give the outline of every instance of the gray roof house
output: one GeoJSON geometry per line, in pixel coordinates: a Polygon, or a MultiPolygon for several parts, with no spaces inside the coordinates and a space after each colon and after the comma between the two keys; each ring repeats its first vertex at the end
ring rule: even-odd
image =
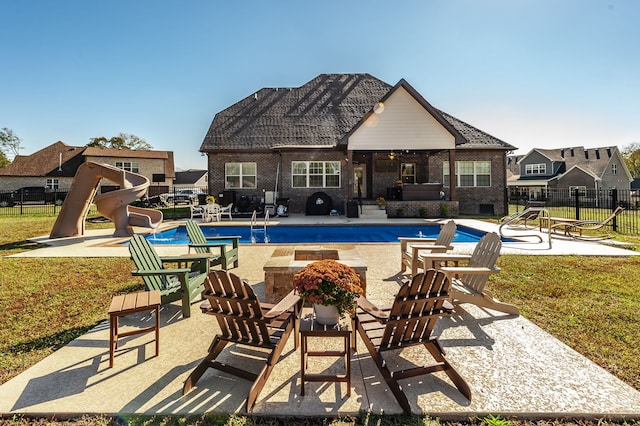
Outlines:
{"type": "Polygon", "coordinates": [[[547,189],[555,189],[571,191],[576,188],[587,190],[613,189],[614,188],[628,190],[633,179],[618,148],[614,146],[593,148],[578,147],[551,149],[534,149],[525,155],[519,156],[509,156],[507,163],[508,169],[508,185],[512,194],[529,195],[531,199],[543,195],[547,189]]]}
{"type": "Polygon", "coordinates": [[[390,195],[389,191],[402,182],[403,191],[421,189],[419,185],[440,184],[448,201],[455,202],[461,213],[481,213],[504,214],[506,207],[506,153],[515,147],[433,106],[404,79],[393,86],[368,74],[322,74],[299,87],[263,88],[216,114],[200,148],[208,157],[209,185],[212,193],[224,192],[235,200],[240,198],[254,206],[271,193],[289,199],[291,212],[309,212],[307,202],[314,193],[322,192],[330,198],[335,209],[342,210],[347,202],[357,197],[365,202],[390,195]]]}

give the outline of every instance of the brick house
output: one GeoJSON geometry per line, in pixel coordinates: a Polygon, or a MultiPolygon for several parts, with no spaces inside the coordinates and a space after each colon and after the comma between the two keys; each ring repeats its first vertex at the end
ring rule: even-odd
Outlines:
{"type": "Polygon", "coordinates": [[[582,192],[589,190],[601,190],[618,189],[629,190],[633,179],[617,146],[593,148],[586,149],[582,146],[565,148],[551,149],[533,149],[525,155],[517,156],[509,156],[507,160],[508,174],[507,184],[511,196],[535,200],[545,198],[548,190],[562,190],[567,197],[577,189],[582,192]]]}
{"type": "MultiPolygon", "coordinates": [[[[52,189],[66,190],[70,187],[79,166],[83,163],[89,161],[108,164],[146,176],[150,182],[156,182],[155,186],[149,188],[150,195],[155,195],[152,190],[158,193],[168,192],[170,186],[175,176],[173,156],[173,152],[169,151],[137,150],[69,146],[63,142],[59,141],[30,155],[16,156],[11,164],[0,169],[0,191],[9,191],[28,186],[43,186],[52,189]]],[[[99,193],[117,189],[110,181],[103,181],[98,189],[99,193]]]]}
{"type": "MultiPolygon", "coordinates": [[[[322,74],[300,87],[290,88],[264,88],[216,114],[200,148],[208,157],[209,187],[212,193],[223,193],[234,198],[242,210],[242,198],[254,204],[271,191],[276,191],[279,197],[288,198],[290,212],[308,212],[307,202],[313,193],[322,192],[331,197],[334,208],[344,211],[347,201],[360,197],[366,203],[373,203],[378,197],[393,198],[393,189],[402,181],[403,195],[411,191],[419,193],[431,183],[444,191],[447,202],[451,202],[455,212],[467,214],[504,214],[506,210],[506,153],[516,148],[432,106],[405,79],[392,86],[368,74],[322,74]]],[[[406,201],[401,198],[396,202],[399,207],[410,207],[418,201],[406,201]]]]}

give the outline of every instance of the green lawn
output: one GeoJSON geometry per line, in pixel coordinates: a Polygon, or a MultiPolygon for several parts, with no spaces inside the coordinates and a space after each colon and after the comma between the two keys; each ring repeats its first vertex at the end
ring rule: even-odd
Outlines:
{"type": "MultiPolygon", "coordinates": [[[[522,315],[635,388],[640,390],[640,327],[637,315],[640,310],[640,257],[627,258],[572,256],[538,256],[502,255],[497,263],[502,272],[492,276],[489,286],[498,299],[519,305],[522,315]]],[[[0,384],[8,380],[105,319],[110,299],[115,294],[140,289],[140,282],[130,274],[134,264],[127,258],[2,258],[0,262],[0,310],[3,314],[0,318],[0,384]]],[[[55,217],[30,217],[10,218],[0,217],[0,257],[32,249],[34,245],[26,242],[27,238],[50,233],[55,217]]],[[[191,424],[257,424],[253,418],[234,416],[222,419],[201,416],[192,420],[168,418],[139,420],[136,424],[191,424]]],[[[331,424],[420,424],[436,423],[426,418],[388,416],[384,419],[370,418],[345,419],[331,424]]],[[[0,419],[0,424],[27,424],[25,419],[0,419]]],[[[93,418],[82,424],[108,424],[110,419],[93,418]]],[[[480,423],[502,426],[508,424],[496,419],[484,419],[480,423]]],[[[625,240],[640,245],[640,238],[626,236],[625,240]]],[[[304,424],[330,424],[317,418],[304,424]]],[[[109,224],[88,224],[87,228],[113,226],[109,224]]],[[[272,418],[270,424],[286,424],[272,418]]],[[[524,421],[510,424],[529,424],[524,421]]]]}

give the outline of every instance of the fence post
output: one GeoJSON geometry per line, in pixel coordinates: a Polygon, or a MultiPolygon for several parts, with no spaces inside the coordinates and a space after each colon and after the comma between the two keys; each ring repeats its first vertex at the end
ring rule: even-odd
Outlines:
{"type": "Polygon", "coordinates": [[[575,207],[575,214],[576,220],[579,220],[580,218],[580,204],[579,189],[577,188],[574,189],[575,207]]]}
{"type": "MultiPolygon", "coordinates": [[[[618,192],[617,188],[614,188],[610,190],[611,202],[611,207],[612,211],[617,207],[618,203],[618,192]]],[[[614,232],[617,232],[617,216],[614,216],[612,224],[612,228],[614,232]]]]}

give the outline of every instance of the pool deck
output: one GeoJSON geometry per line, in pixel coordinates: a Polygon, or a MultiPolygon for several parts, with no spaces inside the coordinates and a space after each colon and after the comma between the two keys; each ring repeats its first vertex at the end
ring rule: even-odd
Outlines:
{"type": "MultiPolygon", "coordinates": [[[[473,398],[468,402],[441,373],[401,381],[414,413],[422,413],[445,420],[462,420],[490,414],[529,419],[581,418],[640,419],[640,393],[522,317],[508,315],[464,304],[457,307],[453,315],[440,320],[436,333],[447,352],[447,358],[470,385],[473,398]]],[[[213,370],[208,370],[189,394],[181,395],[182,385],[186,377],[204,355],[217,327],[213,318],[194,309],[191,318],[182,318],[179,303],[163,306],[161,310],[160,355],[155,357],[152,333],[124,339],[116,353],[114,368],[109,369],[108,326],[106,321],[9,381],[0,386],[0,414],[22,413],[63,417],[99,413],[124,416],[135,413],[155,414],[242,413],[249,383],[213,370]]],[[[290,338],[282,357],[259,397],[253,414],[276,416],[323,416],[356,415],[360,410],[389,414],[402,412],[361,341],[352,357],[352,392],[350,397],[345,396],[345,385],[314,383],[306,385],[306,396],[300,396],[300,355],[290,338]]],[[[368,297],[375,304],[389,303],[403,278],[399,271],[399,243],[372,243],[355,245],[367,265],[368,297]]],[[[84,236],[49,241],[45,236],[36,240],[52,246],[13,256],[68,257],[128,257],[128,247],[113,243],[110,229],[89,232],[84,236]]],[[[503,253],[551,255],[565,254],[611,256],[635,256],[639,253],[597,243],[554,238],[551,247],[530,236],[522,242],[503,244],[503,253]]],[[[232,271],[248,280],[259,295],[264,296],[264,265],[278,245],[240,245],[240,267],[232,271]]],[[[281,219],[281,223],[381,223],[380,219],[293,216],[281,219]]],[[[496,231],[498,226],[485,222],[456,219],[457,223],[487,231],[496,231]]],[[[184,253],[185,246],[157,246],[158,252],[167,255],[184,253]]],[[[232,358],[255,356],[255,352],[233,347],[226,355],[232,358]]],[[[143,326],[152,318],[141,314],[128,318],[130,326],[143,326]]],[[[403,352],[412,363],[421,361],[423,353],[414,349],[403,352]]],[[[471,252],[473,243],[454,244],[456,252],[471,252]]],[[[410,223],[411,219],[397,219],[391,223],[410,223]]],[[[392,360],[402,361],[397,353],[392,360]]],[[[335,368],[330,361],[326,368],[335,368]]]]}

